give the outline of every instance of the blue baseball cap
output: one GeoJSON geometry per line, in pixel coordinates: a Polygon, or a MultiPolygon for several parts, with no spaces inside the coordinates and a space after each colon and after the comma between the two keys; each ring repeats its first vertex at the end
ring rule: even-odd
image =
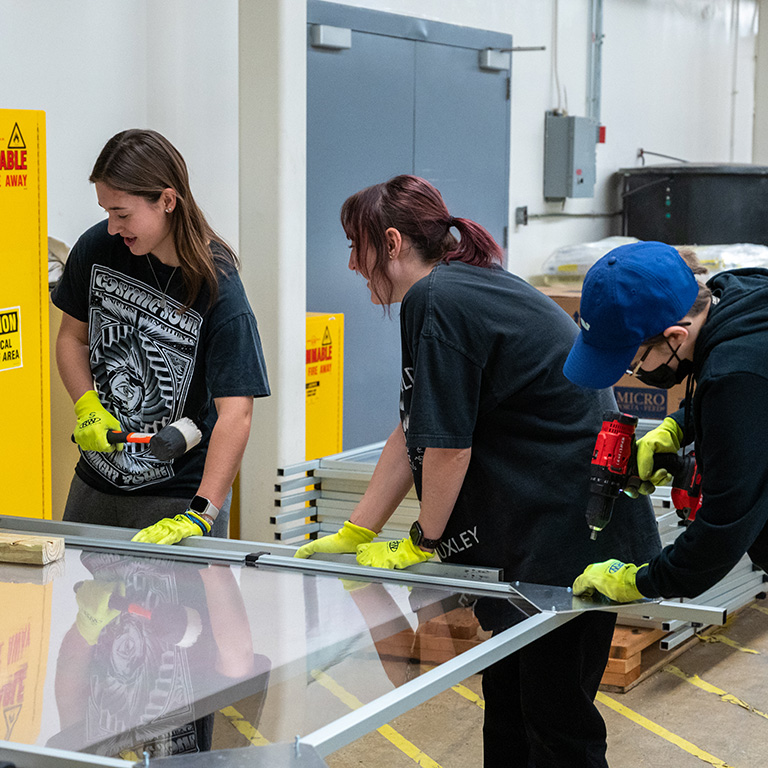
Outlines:
{"type": "Polygon", "coordinates": [[[629,367],[642,343],[680,321],[692,306],[698,295],[699,285],[691,269],[673,247],[656,241],[642,241],[617,247],[604,256],[589,269],[584,280],[580,304],[580,330],[562,370],[566,377],[575,383],[585,387],[600,389],[614,385],[629,367]]]}

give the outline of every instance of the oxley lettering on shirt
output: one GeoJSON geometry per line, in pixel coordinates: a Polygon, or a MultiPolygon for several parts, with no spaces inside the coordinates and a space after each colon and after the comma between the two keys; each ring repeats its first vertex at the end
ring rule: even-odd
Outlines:
{"type": "Polygon", "coordinates": [[[476,532],[476,526],[471,529],[466,530],[449,539],[441,541],[436,550],[442,559],[452,554],[457,554],[470,548],[479,542],[476,532]]]}

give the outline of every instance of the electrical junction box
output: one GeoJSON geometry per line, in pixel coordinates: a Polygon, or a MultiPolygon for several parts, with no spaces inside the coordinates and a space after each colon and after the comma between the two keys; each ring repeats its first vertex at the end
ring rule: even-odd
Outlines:
{"type": "Polygon", "coordinates": [[[593,197],[596,177],[596,147],[598,136],[598,123],[591,118],[562,115],[546,112],[545,119],[544,183],[544,197],[549,200],[555,199],[593,197]]]}

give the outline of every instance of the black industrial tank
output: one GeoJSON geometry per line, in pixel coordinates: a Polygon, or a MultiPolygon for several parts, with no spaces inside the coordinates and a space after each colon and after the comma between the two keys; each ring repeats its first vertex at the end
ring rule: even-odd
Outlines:
{"type": "Polygon", "coordinates": [[[729,164],[682,164],[666,166],[649,166],[619,170],[623,207],[623,234],[643,240],[657,240],[674,245],[697,244],[752,243],[768,245],[768,166],[729,164]]]}

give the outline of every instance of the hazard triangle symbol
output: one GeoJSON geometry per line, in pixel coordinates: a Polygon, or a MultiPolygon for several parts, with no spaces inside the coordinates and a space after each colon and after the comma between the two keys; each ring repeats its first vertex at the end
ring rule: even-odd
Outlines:
{"type": "Polygon", "coordinates": [[[25,143],[18,125],[18,123],[15,123],[12,131],[10,139],[8,145],[8,149],[26,149],[25,143]]]}
{"type": "Polygon", "coordinates": [[[13,728],[18,718],[22,705],[18,704],[4,709],[3,711],[6,727],[6,733],[3,739],[9,742],[13,728]]]}
{"type": "Polygon", "coordinates": [[[322,340],[321,345],[323,346],[332,345],[332,338],[328,326],[326,326],[322,340]]]}

